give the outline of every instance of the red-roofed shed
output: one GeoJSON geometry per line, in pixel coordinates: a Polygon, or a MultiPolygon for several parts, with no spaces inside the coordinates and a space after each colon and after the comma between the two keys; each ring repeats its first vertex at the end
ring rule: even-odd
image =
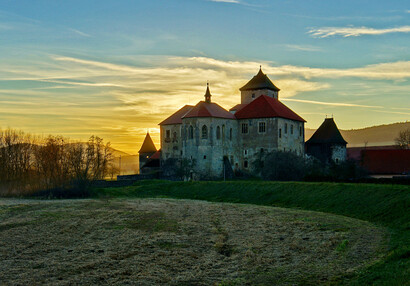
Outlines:
{"type": "Polygon", "coordinates": [[[410,150],[406,149],[397,149],[395,150],[362,150],[361,155],[361,164],[363,168],[364,168],[372,174],[402,174],[410,172],[410,150]]]}

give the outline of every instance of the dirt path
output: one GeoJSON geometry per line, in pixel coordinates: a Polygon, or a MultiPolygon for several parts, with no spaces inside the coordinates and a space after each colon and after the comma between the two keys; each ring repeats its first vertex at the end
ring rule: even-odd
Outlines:
{"type": "Polygon", "coordinates": [[[240,284],[284,285],[328,283],[344,273],[351,272],[377,258],[383,250],[386,240],[385,232],[366,222],[339,216],[313,212],[247,205],[210,203],[198,201],[159,199],[141,199],[104,201],[96,200],[60,200],[56,201],[14,200],[0,200],[0,285],[70,285],[75,284],[88,285],[92,284],[145,285],[161,284],[174,285],[213,285],[224,281],[240,284]]]}

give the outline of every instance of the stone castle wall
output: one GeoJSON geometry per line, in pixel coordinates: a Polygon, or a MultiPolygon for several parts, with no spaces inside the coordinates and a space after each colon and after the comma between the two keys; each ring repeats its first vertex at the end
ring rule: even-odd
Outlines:
{"type": "Polygon", "coordinates": [[[187,159],[195,162],[194,171],[197,178],[214,178],[223,176],[223,159],[225,155],[228,158],[233,170],[251,173],[254,171],[254,161],[271,152],[277,150],[294,152],[300,155],[304,155],[304,123],[287,119],[279,118],[242,119],[237,120],[206,117],[204,118],[184,118],[182,124],[170,125],[161,126],[161,135],[162,161],[169,159],[187,159]],[[202,138],[202,128],[206,126],[207,134],[206,138],[202,138]],[[247,132],[243,132],[243,124],[247,124],[247,132]],[[168,129],[171,140],[166,136],[168,129]],[[192,139],[189,130],[192,126],[192,139]],[[218,138],[218,126],[220,134],[218,138]],[[173,136],[175,131],[176,137],[173,136]]]}
{"type": "Polygon", "coordinates": [[[347,156],[347,151],[345,146],[341,145],[333,145],[331,148],[331,159],[336,163],[342,162],[346,160],[347,156]]]}

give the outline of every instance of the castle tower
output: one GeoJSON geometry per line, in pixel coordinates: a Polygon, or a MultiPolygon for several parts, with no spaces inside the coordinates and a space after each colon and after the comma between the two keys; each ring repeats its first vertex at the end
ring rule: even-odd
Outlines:
{"type": "Polygon", "coordinates": [[[142,145],[138,153],[139,153],[139,164],[140,172],[141,174],[141,169],[144,165],[154,153],[156,153],[157,150],[149,134],[149,132],[147,132],[146,136],[142,145]]]}
{"type": "Polygon", "coordinates": [[[309,140],[306,141],[305,145],[307,154],[315,157],[325,163],[332,161],[338,163],[346,160],[346,148],[347,142],[345,141],[335,123],[333,118],[326,118],[325,120],[316,131],[309,140]]]}
{"type": "Polygon", "coordinates": [[[266,74],[263,73],[261,67],[258,74],[253,77],[247,84],[240,88],[241,94],[241,104],[247,104],[251,102],[259,96],[264,95],[274,98],[278,99],[278,93],[280,89],[275,86],[271,81],[266,74]]]}

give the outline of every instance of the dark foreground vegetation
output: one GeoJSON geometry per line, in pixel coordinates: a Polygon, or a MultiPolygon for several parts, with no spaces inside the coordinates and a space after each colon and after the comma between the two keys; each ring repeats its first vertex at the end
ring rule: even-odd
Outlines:
{"type": "Polygon", "coordinates": [[[157,181],[143,181],[129,187],[94,189],[92,193],[94,197],[141,198],[153,197],[204,200],[218,202],[227,202],[275,206],[325,212],[364,220],[388,228],[390,235],[389,249],[388,254],[375,264],[368,267],[358,273],[346,274],[339,282],[343,284],[360,285],[376,284],[381,285],[407,285],[410,280],[410,187],[401,185],[350,184],[340,183],[273,182],[252,181],[230,182],[179,182],[157,181]]]}

